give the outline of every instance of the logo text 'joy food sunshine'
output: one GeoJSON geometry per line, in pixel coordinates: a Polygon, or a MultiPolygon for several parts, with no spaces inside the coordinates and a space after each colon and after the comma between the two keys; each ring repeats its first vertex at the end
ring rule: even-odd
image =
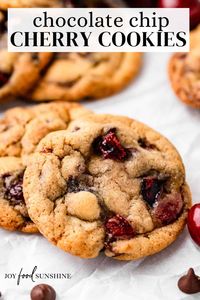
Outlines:
{"type": "Polygon", "coordinates": [[[9,280],[15,280],[17,285],[19,285],[21,284],[23,280],[32,280],[30,281],[35,282],[38,280],[61,280],[68,280],[72,278],[72,274],[70,273],[41,273],[37,271],[39,267],[35,266],[34,267],[30,272],[26,272],[22,267],[18,272],[12,273],[5,273],[4,278],[4,279],[9,280]]]}

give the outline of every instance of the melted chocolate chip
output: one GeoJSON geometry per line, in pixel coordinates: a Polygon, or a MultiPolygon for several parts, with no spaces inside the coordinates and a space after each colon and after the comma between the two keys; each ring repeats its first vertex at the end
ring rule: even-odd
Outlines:
{"type": "Polygon", "coordinates": [[[31,300],[55,300],[56,298],[56,293],[54,289],[50,286],[46,284],[39,284],[32,289],[31,294],[31,300]]]}
{"type": "Polygon", "coordinates": [[[4,174],[2,178],[3,178],[3,185],[5,190],[4,195],[5,199],[6,199],[13,205],[18,205],[22,203],[24,203],[23,188],[23,173],[21,173],[16,176],[16,177],[13,178],[13,176],[9,174],[4,174]]]}
{"type": "Polygon", "coordinates": [[[141,193],[143,197],[144,200],[152,207],[158,199],[161,194],[163,190],[163,184],[164,184],[163,180],[159,180],[158,178],[154,177],[146,177],[142,179],[141,186],[141,193]]]}
{"type": "Polygon", "coordinates": [[[181,277],[178,282],[178,286],[181,291],[187,294],[194,294],[200,292],[200,277],[197,276],[192,268],[191,267],[188,271],[188,273],[184,276],[181,277]]]}
{"type": "Polygon", "coordinates": [[[79,180],[78,178],[70,176],[67,183],[67,192],[70,193],[76,193],[82,191],[89,191],[89,189],[85,182],[82,181],[84,180],[79,180]]]}
{"type": "Polygon", "coordinates": [[[144,149],[151,150],[157,150],[157,147],[153,144],[152,144],[145,138],[140,138],[138,141],[139,146],[144,149]]]}

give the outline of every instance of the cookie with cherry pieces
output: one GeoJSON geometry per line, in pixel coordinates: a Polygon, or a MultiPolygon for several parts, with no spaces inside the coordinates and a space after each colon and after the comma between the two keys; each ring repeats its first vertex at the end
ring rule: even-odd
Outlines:
{"type": "Polygon", "coordinates": [[[185,180],[185,173],[182,161],[176,150],[167,139],[140,122],[124,117],[117,117],[109,115],[90,115],[71,123],[66,131],[51,133],[40,142],[26,169],[24,179],[24,194],[29,214],[43,235],[51,242],[67,252],[85,258],[97,257],[103,249],[105,254],[119,260],[126,260],[137,259],[161,251],[175,240],[184,227],[191,200],[191,195],[185,180]]]}

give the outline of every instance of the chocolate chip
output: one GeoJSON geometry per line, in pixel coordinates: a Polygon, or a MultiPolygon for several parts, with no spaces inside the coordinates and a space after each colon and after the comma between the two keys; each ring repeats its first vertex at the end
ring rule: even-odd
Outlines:
{"type": "Polygon", "coordinates": [[[149,150],[158,150],[156,146],[155,145],[150,143],[146,138],[140,138],[138,141],[139,146],[144,149],[149,150]]]}
{"type": "Polygon", "coordinates": [[[161,194],[162,194],[163,188],[163,181],[158,179],[157,177],[146,177],[142,179],[141,184],[141,193],[143,197],[144,200],[152,207],[158,199],[161,194]]]}
{"type": "Polygon", "coordinates": [[[31,300],[55,300],[56,298],[56,293],[54,289],[50,286],[46,284],[39,284],[32,289],[31,294],[31,300]]]}
{"type": "Polygon", "coordinates": [[[192,268],[191,267],[188,271],[187,275],[182,276],[179,280],[178,282],[178,286],[181,291],[187,294],[194,294],[200,292],[200,277],[197,276],[192,268]]]}

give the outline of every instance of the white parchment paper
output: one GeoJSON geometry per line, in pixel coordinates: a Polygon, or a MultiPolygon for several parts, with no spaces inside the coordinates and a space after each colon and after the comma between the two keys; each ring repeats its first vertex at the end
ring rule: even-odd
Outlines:
{"type": "MultiPolygon", "coordinates": [[[[28,235],[17,233],[11,233],[0,229],[0,290],[3,295],[3,300],[25,300],[30,299],[30,289],[37,283],[47,283],[53,286],[57,292],[57,299],[103,300],[134,300],[191,300],[200,299],[200,294],[193,296],[189,296],[182,293],[177,289],[177,280],[190,267],[194,267],[196,272],[200,275],[200,248],[196,247],[190,238],[186,228],[184,232],[175,243],[164,251],[151,257],[134,262],[120,262],[107,258],[103,254],[92,260],[84,260],[65,253],[50,244],[42,237],[38,235],[28,235]],[[22,267],[22,274],[30,274],[36,265],[38,274],[50,273],[71,273],[71,279],[37,279],[35,283],[29,278],[19,280],[21,284],[17,285],[17,277],[22,267]],[[10,277],[15,273],[15,279],[5,279],[6,274],[10,277]]],[[[193,202],[200,202],[200,125],[200,112],[189,108],[179,102],[170,87],[167,75],[168,54],[145,54],[144,67],[139,77],[128,89],[117,95],[107,99],[85,104],[98,113],[108,113],[125,115],[138,119],[159,131],[171,140],[182,155],[186,168],[187,179],[193,194],[193,202]]],[[[1,105],[1,113],[9,105],[1,105]]],[[[25,105],[20,102],[15,104],[25,105]]]]}

